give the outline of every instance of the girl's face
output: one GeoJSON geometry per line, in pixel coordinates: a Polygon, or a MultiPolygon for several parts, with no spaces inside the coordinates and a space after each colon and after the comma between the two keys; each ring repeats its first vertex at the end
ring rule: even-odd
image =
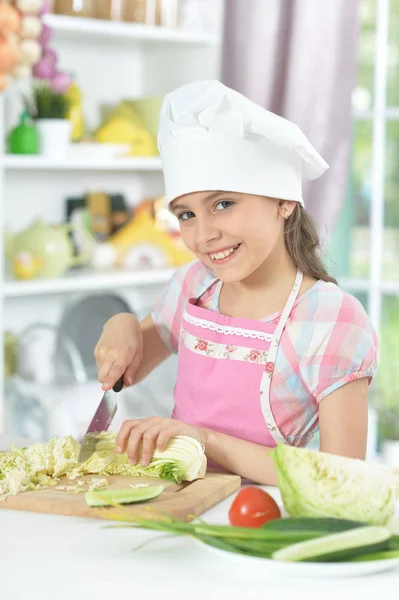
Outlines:
{"type": "Polygon", "coordinates": [[[284,216],[291,213],[294,207],[294,203],[259,196],[228,192],[196,192],[179,197],[172,202],[171,209],[179,220],[181,233],[184,243],[204,264],[212,269],[218,278],[224,282],[236,282],[246,279],[261,267],[280,248],[284,251],[284,216]]]}

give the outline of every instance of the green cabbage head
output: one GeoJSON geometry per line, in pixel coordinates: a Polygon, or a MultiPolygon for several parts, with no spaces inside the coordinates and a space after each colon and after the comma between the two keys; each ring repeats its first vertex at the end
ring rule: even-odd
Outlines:
{"type": "Polygon", "coordinates": [[[399,471],[391,468],[356,459],[280,444],[270,452],[274,462],[278,484],[286,512],[293,517],[330,517],[354,520],[374,525],[385,525],[393,517],[399,497],[399,471]]]}

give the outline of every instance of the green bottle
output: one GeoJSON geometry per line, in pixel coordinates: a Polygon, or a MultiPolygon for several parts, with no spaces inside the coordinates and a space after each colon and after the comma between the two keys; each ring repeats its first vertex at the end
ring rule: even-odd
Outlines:
{"type": "Polygon", "coordinates": [[[7,138],[8,146],[8,153],[15,154],[33,155],[39,153],[39,135],[28,111],[24,111],[20,116],[20,122],[16,127],[12,129],[7,138]]]}

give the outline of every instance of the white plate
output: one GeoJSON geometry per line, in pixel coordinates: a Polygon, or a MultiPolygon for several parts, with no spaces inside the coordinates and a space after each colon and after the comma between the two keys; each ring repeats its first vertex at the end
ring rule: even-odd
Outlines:
{"type": "Polygon", "coordinates": [[[346,563],[319,563],[279,561],[257,557],[253,557],[222,550],[209,545],[199,540],[194,540],[201,546],[207,550],[218,555],[232,560],[241,563],[241,567],[254,568],[258,568],[263,574],[269,572],[274,575],[291,577],[309,577],[313,578],[318,577],[326,578],[347,577],[353,577],[372,574],[379,573],[399,567],[399,558],[395,558],[383,560],[346,563]]]}
{"type": "Polygon", "coordinates": [[[85,296],[67,307],[63,314],[59,325],[57,349],[57,363],[59,380],[64,380],[69,373],[65,373],[65,365],[70,365],[61,344],[61,340],[65,336],[73,343],[80,354],[89,379],[97,380],[97,370],[94,355],[94,350],[106,321],[113,316],[121,312],[133,312],[128,303],[117,294],[107,293],[98,294],[94,293],[85,296]]]}

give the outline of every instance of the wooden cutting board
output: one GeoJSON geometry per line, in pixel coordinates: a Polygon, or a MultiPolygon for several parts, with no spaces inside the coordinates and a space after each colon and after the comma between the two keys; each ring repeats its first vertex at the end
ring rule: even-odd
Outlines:
{"type": "MultiPolygon", "coordinates": [[[[144,484],[155,485],[164,484],[164,491],[160,496],[150,501],[124,506],[127,511],[149,518],[150,514],[146,507],[151,507],[168,513],[181,520],[190,521],[194,516],[198,516],[239,489],[241,485],[241,478],[236,475],[214,471],[208,471],[205,478],[190,482],[177,483],[146,477],[134,477],[112,476],[107,477],[109,485],[102,489],[114,489],[127,488],[131,485],[144,484]]],[[[73,493],[52,487],[36,491],[23,492],[0,501],[0,508],[72,516],[99,518],[105,518],[104,509],[92,508],[88,507],[85,501],[84,493],[73,493]]],[[[76,481],[70,482],[61,479],[58,486],[75,485],[76,481]]]]}

